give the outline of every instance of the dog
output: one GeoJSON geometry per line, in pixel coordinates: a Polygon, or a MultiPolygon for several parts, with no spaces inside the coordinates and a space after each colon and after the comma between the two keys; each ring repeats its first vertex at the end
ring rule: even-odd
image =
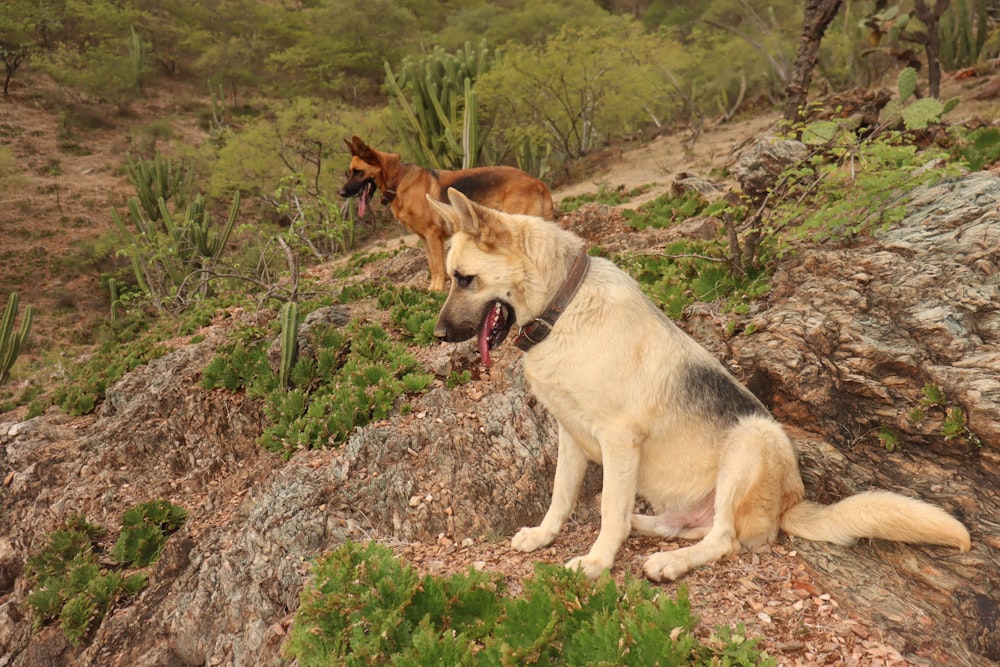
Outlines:
{"type": "Polygon", "coordinates": [[[462,192],[475,201],[492,208],[512,213],[527,214],[549,219],[554,218],[554,207],[550,191],[543,182],[514,167],[496,166],[457,170],[434,170],[403,162],[398,154],[381,152],[369,147],[355,135],[350,141],[344,140],[351,153],[348,179],[338,193],[345,198],[358,196],[358,214],[363,216],[376,189],[383,191],[381,203],[389,206],[393,216],[423,242],[429,265],[431,290],[445,290],[446,280],[444,241],[453,234],[445,220],[429,205],[425,195],[444,201],[444,193],[450,187],[462,192]]]}
{"type": "Polygon", "coordinates": [[[798,537],[847,545],[862,537],[942,545],[968,551],[971,537],[963,524],[939,507],[889,491],[866,491],[827,506],[805,500],[796,454],[786,433],[758,399],[713,356],[678,327],[644,295],[637,283],[609,260],[588,256],[582,238],[538,217],[507,214],[478,205],[454,190],[448,191],[449,203],[430,202],[455,230],[446,264],[453,282],[434,329],[441,341],[458,342],[477,336],[483,363],[490,364],[490,352],[517,326],[514,344],[523,350],[524,373],[533,394],[558,422],[558,456],[550,507],[538,526],[521,528],[512,539],[513,549],[528,553],[551,544],[572,512],[589,461],[603,465],[600,533],[589,552],[567,562],[593,579],[609,568],[630,533],[696,541],[693,545],[653,554],[644,563],[645,576],[654,581],[673,580],[696,568],[776,539],[779,529],[798,537]],[[632,514],[637,494],[652,504],[655,516],[632,514]]]}

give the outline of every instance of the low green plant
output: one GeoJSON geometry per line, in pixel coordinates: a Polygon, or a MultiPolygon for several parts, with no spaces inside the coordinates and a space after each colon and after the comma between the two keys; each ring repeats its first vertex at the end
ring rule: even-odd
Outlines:
{"type": "Polygon", "coordinates": [[[719,628],[704,645],[693,634],[695,623],[685,589],[681,586],[674,600],[644,581],[627,577],[621,588],[607,575],[592,583],[581,572],[544,564],[537,565],[534,577],[525,581],[523,593],[509,597],[502,576],[474,570],[448,577],[418,576],[411,567],[396,559],[388,548],[373,542],[365,546],[349,543],[313,563],[311,580],[305,586],[285,650],[302,666],[333,664],[419,666],[437,664],[460,666],[533,664],[550,665],[774,665],[774,661],[758,649],[756,640],[746,638],[742,629],[719,628]]]}
{"type": "Polygon", "coordinates": [[[560,210],[564,212],[572,212],[586,204],[595,203],[610,206],[619,206],[626,203],[650,190],[654,184],[646,184],[626,190],[625,185],[619,185],[615,188],[611,188],[604,184],[600,184],[596,193],[587,193],[565,198],[559,204],[560,210]]]}
{"type": "Polygon", "coordinates": [[[445,382],[446,386],[450,389],[454,389],[456,387],[471,381],[471,371],[467,369],[462,371],[457,371],[455,370],[451,371],[445,382]]]}
{"type": "Polygon", "coordinates": [[[650,227],[657,228],[667,227],[692,217],[705,213],[710,204],[699,194],[693,191],[687,191],[678,195],[666,194],[644,205],[634,211],[626,210],[622,212],[629,225],[637,229],[642,230],[650,227]]]}
{"type": "Polygon", "coordinates": [[[390,322],[399,328],[402,339],[420,345],[432,344],[437,342],[434,332],[436,321],[446,297],[445,293],[401,286],[388,286],[377,296],[377,305],[381,309],[390,311],[390,322]]]}
{"type": "Polygon", "coordinates": [[[1000,128],[994,127],[982,127],[970,132],[960,131],[953,150],[953,154],[957,158],[963,160],[971,171],[976,171],[1000,161],[1000,128]]]}
{"type": "Polygon", "coordinates": [[[720,238],[709,241],[685,240],[671,243],[657,253],[637,253],[620,257],[618,261],[639,283],[646,294],[672,318],[679,319],[687,307],[696,301],[723,301],[729,310],[739,310],[739,305],[760,297],[770,289],[767,270],[751,270],[740,273],[731,271],[726,246],[720,238]]]}
{"type": "Polygon", "coordinates": [[[982,447],[982,441],[968,426],[964,411],[959,407],[950,405],[944,392],[937,384],[927,383],[921,389],[922,397],[918,406],[911,411],[908,416],[911,422],[919,425],[927,419],[929,411],[939,411],[942,416],[941,435],[947,440],[961,438],[977,448],[982,447]]]}
{"type": "Polygon", "coordinates": [[[877,435],[880,442],[886,450],[886,451],[891,452],[895,451],[900,445],[900,439],[898,434],[888,426],[882,425],[879,429],[877,435]]]}
{"type": "Polygon", "coordinates": [[[148,576],[142,572],[129,572],[128,569],[145,567],[155,562],[162,550],[167,534],[180,527],[187,515],[185,510],[162,499],[134,507],[125,513],[122,524],[122,536],[110,554],[104,554],[99,541],[107,532],[104,527],[88,522],[83,515],[72,516],[58,529],[49,534],[46,544],[27,561],[27,575],[33,587],[25,599],[33,612],[35,629],[56,620],[70,643],[78,647],[102,621],[106,615],[120,599],[133,597],[148,584],[148,576]],[[160,529],[161,535],[154,550],[145,545],[149,542],[134,539],[135,529],[142,525],[154,525],[160,529]],[[121,558],[121,554],[131,550],[118,547],[126,541],[135,546],[135,557],[121,558]],[[107,565],[109,557],[122,564],[118,567],[107,565]]]}
{"type": "Polygon", "coordinates": [[[123,516],[121,534],[110,554],[112,558],[128,567],[143,568],[156,561],[164,548],[168,535],[181,528],[189,513],[181,507],[164,500],[154,500],[130,508],[123,516]]]}
{"type": "Polygon", "coordinates": [[[67,368],[65,381],[55,388],[53,400],[65,413],[76,416],[90,413],[104,397],[108,388],[128,372],[164,355],[168,350],[161,342],[175,333],[165,322],[151,330],[147,321],[135,318],[114,331],[112,337],[102,343],[99,349],[84,362],[67,368]]]}
{"type": "Polygon", "coordinates": [[[217,388],[232,390],[245,389],[249,397],[263,400],[263,412],[268,422],[259,441],[264,448],[289,457],[300,448],[316,448],[344,442],[356,428],[387,417],[397,408],[403,409],[397,402],[406,395],[423,392],[432,384],[433,375],[426,373],[402,343],[394,339],[381,326],[352,321],[342,328],[331,326],[314,326],[311,332],[314,356],[299,358],[291,369],[288,387],[282,386],[277,375],[268,365],[266,343],[270,338],[265,335],[246,335],[220,350],[203,372],[201,386],[208,391],[217,388]]]}

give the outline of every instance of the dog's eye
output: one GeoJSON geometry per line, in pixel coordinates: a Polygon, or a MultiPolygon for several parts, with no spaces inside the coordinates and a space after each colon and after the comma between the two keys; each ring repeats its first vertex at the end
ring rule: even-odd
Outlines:
{"type": "Polygon", "coordinates": [[[351,175],[356,177],[362,175],[362,171],[358,169],[354,169],[352,170],[351,171],[351,175]]]}
{"type": "Polygon", "coordinates": [[[475,276],[467,276],[462,274],[458,272],[455,272],[453,277],[458,287],[463,288],[469,288],[474,280],[475,276]]]}

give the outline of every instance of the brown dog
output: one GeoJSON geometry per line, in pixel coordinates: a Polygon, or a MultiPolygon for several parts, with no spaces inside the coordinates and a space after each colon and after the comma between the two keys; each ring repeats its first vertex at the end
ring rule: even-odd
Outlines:
{"type": "Polygon", "coordinates": [[[433,170],[402,162],[398,154],[380,152],[368,146],[355,135],[350,141],[344,140],[352,154],[348,179],[338,193],[344,197],[359,197],[358,212],[363,216],[376,188],[383,192],[381,203],[389,206],[395,218],[411,232],[419,236],[425,247],[431,276],[430,289],[445,290],[446,280],[444,241],[454,232],[445,218],[429,204],[427,196],[447,203],[446,193],[449,187],[456,189],[480,204],[510,213],[527,214],[548,219],[554,218],[554,207],[549,189],[543,182],[516,168],[497,166],[458,170],[433,170]]]}

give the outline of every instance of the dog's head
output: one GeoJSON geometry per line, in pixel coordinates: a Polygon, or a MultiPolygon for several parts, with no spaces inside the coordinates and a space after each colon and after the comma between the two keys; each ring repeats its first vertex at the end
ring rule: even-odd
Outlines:
{"type": "Polygon", "coordinates": [[[343,197],[359,197],[358,206],[358,215],[363,216],[376,189],[380,188],[385,192],[387,179],[386,172],[391,168],[393,163],[398,163],[398,155],[382,153],[368,146],[358,136],[353,136],[351,140],[344,140],[352,155],[348,170],[348,178],[338,193],[343,197]]]}
{"type": "Polygon", "coordinates": [[[517,241],[519,216],[513,216],[477,204],[455,189],[448,189],[450,205],[435,200],[428,195],[428,200],[456,232],[452,239],[446,267],[451,278],[451,287],[435,328],[435,336],[447,342],[461,342],[478,334],[479,350],[484,364],[491,364],[489,351],[501,343],[518,320],[518,311],[531,311],[524,297],[525,257],[517,241]]]}

